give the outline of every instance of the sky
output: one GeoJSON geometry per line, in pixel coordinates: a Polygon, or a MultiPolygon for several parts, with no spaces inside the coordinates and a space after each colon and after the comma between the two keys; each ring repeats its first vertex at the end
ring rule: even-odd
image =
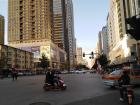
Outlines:
{"type": "MultiPolygon", "coordinates": [[[[81,47],[85,49],[92,49],[96,47],[96,45],[98,38],[98,33],[107,22],[106,18],[107,18],[109,4],[109,0],[73,0],[74,14],[74,29],[75,35],[77,42],[77,47],[81,47]]],[[[4,16],[5,18],[5,23],[6,21],[5,28],[5,42],[7,45],[7,33],[8,13],[8,0],[0,0],[0,14],[4,16]]]]}

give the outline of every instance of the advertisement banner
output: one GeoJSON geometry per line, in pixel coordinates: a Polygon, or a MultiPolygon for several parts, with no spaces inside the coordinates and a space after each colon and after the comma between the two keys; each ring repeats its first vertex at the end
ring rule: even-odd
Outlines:
{"type": "Polygon", "coordinates": [[[34,58],[40,58],[40,47],[38,46],[34,47],[32,47],[31,50],[34,55],[34,58]]]}
{"type": "Polygon", "coordinates": [[[50,58],[50,53],[51,55],[50,46],[41,46],[40,49],[40,55],[41,53],[40,57],[42,54],[46,54],[45,55],[49,60],[50,58]]]}

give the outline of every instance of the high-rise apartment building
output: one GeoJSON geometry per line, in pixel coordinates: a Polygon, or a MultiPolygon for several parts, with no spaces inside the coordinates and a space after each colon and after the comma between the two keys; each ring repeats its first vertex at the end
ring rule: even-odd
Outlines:
{"type": "Polygon", "coordinates": [[[0,44],[4,44],[4,28],[5,30],[4,25],[5,27],[4,22],[4,16],[0,15],[0,44]]]}
{"type": "Polygon", "coordinates": [[[99,39],[99,50],[98,48],[99,54],[105,54],[108,58],[108,35],[107,26],[105,26],[102,28],[102,32],[101,30],[98,35],[99,39]]]}
{"type": "Polygon", "coordinates": [[[102,40],[102,53],[106,55],[108,58],[108,37],[107,26],[104,26],[102,29],[102,33],[101,31],[102,36],[101,34],[102,40]]]}
{"type": "Polygon", "coordinates": [[[107,20],[108,31],[109,39],[108,37],[109,47],[109,58],[113,64],[115,63],[119,63],[131,61],[132,59],[132,54],[136,56],[137,49],[136,45],[137,41],[133,39],[130,35],[128,35],[126,31],[129,27],[126,23],[126,18],[134,16],[140,14],[138,13],[140,9],[139,8],[140,3],[139,0],[110,0],[110,7],[109,14],[107,20]]]}
{"type": "Polygon", "coordinates": [[[98,42],[98,50],[100,55],[102,52],[102,34],[101,30],[98,34],[98,38],[99,42],[98,40],[99,44],[98,42]]]}
{"type": "Polygon", "coordinates": [[[76,50],[76,45],[74,33],[74,26],[73,9],[73,5],[72,0],[53,0],[53,29],[54,39],[54,43],[60,47],[60,48],[65,49],[66,53],[67,51],[67,56],[68,64],[70,68],[69,69],[73,68],[74,64],[76,59],[75,60],[76,50]]]}
{"type": "MultiPolygon", "coordinates": [[[[64,49],[61,49],[57,46],[54,43],[58,37],[62,37],[65,35],[60,34],[58,30],[61,23],[61,21],[57,21],[57,20],[60,15],[57,17],[57,13],[59,10],[58,8],[61,8],[61,5],[59,5],[59,1],[57,0],[56,3],[57,1],[56,6],[53,1],[54,0],[9,0],[8,7],[8,33],[8,39],[9,45],[14,47],[22,49],[34,53],[34,57],[35,67],[38,67],[39,59],[42,56],[43,52],[50,61],[50,67],[56,69],[60,69],[64,68],[64,66],[66,59],[66,51],[65,53],[64,49]],[[54,34],[56,38],[54,41],[54,34]],[[53,21],[54,23],[56,25],[53,25],[53,21]],[[56,15],[56,18],[52,18],[55,17],[56,15]],[[53,7],[54,4],[54,9],[53,7]],[[57,26],[58,24],[58,28],[57,26]]],[[[60,42],[64,41],[64,39],[63,38],[60,42]]]]}
{"type": "Polygon", "coordinates": [[[44,42],[47,40],[53,40],[52,29],[52,7],[52,0],[15,0],[9,0],[8,5],[8,39],[9,45],[13,45],[13,43],[15,47],[17,45],[15,44],[24,43],[31,43],[40,42],[44,42]]]}
{"type": "Polygon", "coordinates": [[[66,33],[65,29],[66,31],[65,21],[66,17],[65,16],[65,0],[53,0],[53,29],[54,39],[54,43],[60,47],[60,48],[65,49],[65,40],[64,42],[66,33]]]}
{"type": "Polygon", "coordinates": [[[67,40],[65,40],[66,45],[67,49],[67,53],[69,62],[70,68],[73,68],[75,61],[74,62],[76,51],[76,49],[75,44],[76,46],[75,42],[76,44],[74,33],[74,24],[73,9],[73,5],[72,0],[67,0],[65,1],[66,5],[66,8],[65,6],[66,10],[66,20],[67,34],[67,40]]]}

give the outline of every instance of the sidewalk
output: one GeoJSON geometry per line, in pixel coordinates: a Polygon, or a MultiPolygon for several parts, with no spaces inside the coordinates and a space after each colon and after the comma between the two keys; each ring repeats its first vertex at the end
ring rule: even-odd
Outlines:
{"type": "MultiPolygon", "coordinates": [[[[99,96],[97,97],[84,100],[71,103],[67,104],[64,105],[128,105],[124,102],[120,102],[119,98],[120,96],[118,91],[105,95],[99,96]]],[[[135,96],[136,96],[134,105],[140,105],[140,89],[136,89],[135,92],[135,96]]]]}

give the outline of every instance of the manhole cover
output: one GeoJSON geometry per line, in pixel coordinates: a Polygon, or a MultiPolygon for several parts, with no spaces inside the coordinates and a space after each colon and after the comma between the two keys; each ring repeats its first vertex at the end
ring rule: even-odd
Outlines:
{"type": "Polygon", "coordinates": [[[46,102],[37,102],[35,103],[29,104],[32,105],[52,105],[46,102]]]}

